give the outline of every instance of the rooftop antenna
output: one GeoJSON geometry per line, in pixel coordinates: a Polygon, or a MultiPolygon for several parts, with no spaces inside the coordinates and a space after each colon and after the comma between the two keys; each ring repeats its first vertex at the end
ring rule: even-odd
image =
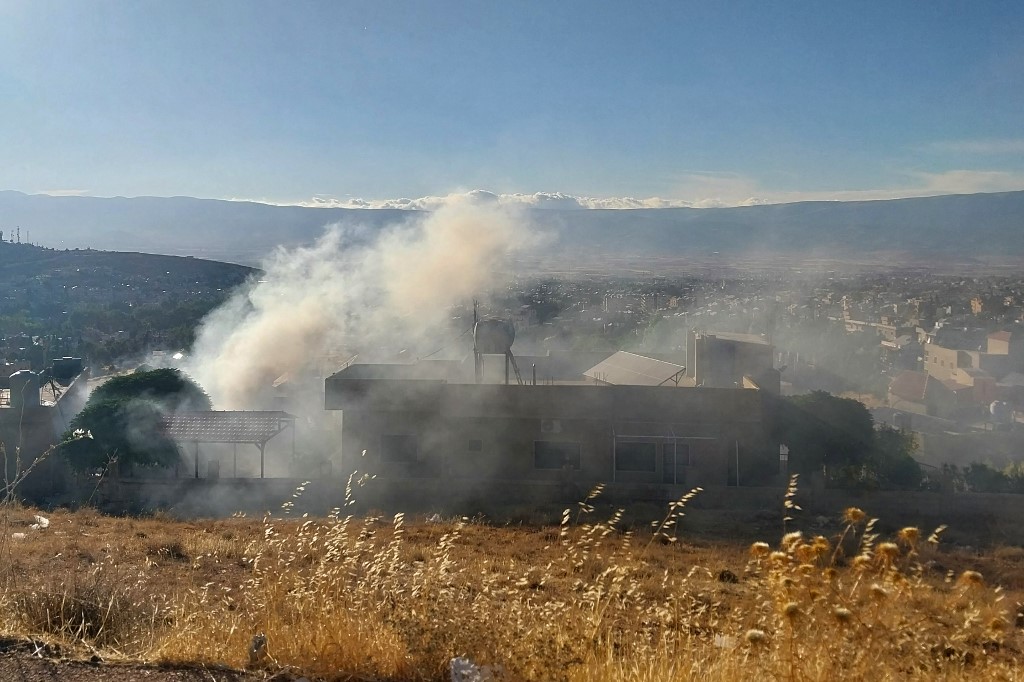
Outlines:
{"type": "Polygon", "coordinates": [[[482,383],[483,359],[479,347],[477,336],[478,314],[478,302],[476,298],[473,299],[473,331],[474,345],[473,349],[474,353],[474,375],[475,383],[479,384],[482,383]]]}

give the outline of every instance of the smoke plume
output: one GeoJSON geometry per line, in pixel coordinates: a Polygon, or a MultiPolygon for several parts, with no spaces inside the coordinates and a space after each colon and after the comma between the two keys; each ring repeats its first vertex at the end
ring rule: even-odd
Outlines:
{"type": "Polygon", "coordinates": [[[498,283],[509,258],[534,243],[534,238],[521,213],[510,208],[455,199],[437,211],[379,234],[333,226],[313,245],[292,250],[278,249],[264,262],[264,276],[239,293],[203,321],[187,369],[211,395],[216,409],[251,409],[264,406],[268,391],[277,379],[320,381],[348,356],[369,348],[413,346],[437,333],[453,303],[465,302],[498,283]]]}

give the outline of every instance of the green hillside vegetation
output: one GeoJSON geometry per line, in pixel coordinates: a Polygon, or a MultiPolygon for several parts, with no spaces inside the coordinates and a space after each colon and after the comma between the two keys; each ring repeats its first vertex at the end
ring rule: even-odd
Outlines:
{"type": "MultiPolygon", "coordinates": [[[[196,328],[203,317],[226,300],[233,290],[258,273],[245,266],[185,257],[86,250],[58,250],[0,241],[0,338],[21,335],[47,337],[41,342],[51,357],[54,353],[85,356],[94,367],[153,349],[184,349],[192,345],[196,328]]],[[[7,360],[29,359],[29,351],[18,353],[26,344],[21,342],[6,351],[7,360]]]]}

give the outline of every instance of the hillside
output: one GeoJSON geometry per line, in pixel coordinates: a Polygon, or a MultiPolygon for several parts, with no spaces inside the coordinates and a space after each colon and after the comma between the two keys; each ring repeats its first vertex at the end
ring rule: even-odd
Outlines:
{"type": "Polygon", "coordinates": [[[87,249],[53,249],[27,244],[15,244],[0,241],[0,280],[15,276],[35,276],[71,268],[84,269],[111,269],[126,276],[153,278],[195,279],[227,282],[231,285],[238,284],[257,271],[247,266],[198,258],[134,252],[102,251],[87,249]]]}
{"type": "Polygon", "coordinates": [[[141,197],[133,198],[55,197],[0,190],[0,230],[20,226],[23,238],[30,232],[33,242],[57,248],[86,248],[184,255],[255,264],[275,245],[305,243],[315,239],[330,223],[359,224],[377,228],[403,221],[409,217],[409,212],[394,210],[366,212],[342,209],[322,209],[182,197],[141,197]]]}
{"type": "Polygon", "coordinates": [[[27,244],[0,242],[0,335],[0,359],[30,361],[33,367],[41,367],[48,357],[56,353],[86,356],[99,363],[131,355],[153,347],[185,348],[191,345],[197,322],[226,299],[232,290],[258,272],[248,267],[195,258],[161,255],[83,250],[53,250],[27,244]],[[48,340],[29,346],[22,335],[46,336],[48,340]]]}
{"type": "MultiPolygon", "coordinates": [[[[563,209],[533,209],[528,214],[542,229],[555,235],[564,247],[578,253],[632,255],[656,254],[674,256],[719,252],[726,254],[772,253],[850,255],[902,251],[970,257],[990,255],[1024,256],[1024,191],[857,202],[818,202],[712,209],[567,210],[563,209]]],[[[358,226],[371,232],[414,218],[417,212],[389,209],[317,208],[177,197],[100,198],[90,197],[57,197],[0,191],[0,229],[18,226],[37,243],[55,247],[133,250],[254,262],[276,245],[309,243],[330,223],[358,226]]]]}

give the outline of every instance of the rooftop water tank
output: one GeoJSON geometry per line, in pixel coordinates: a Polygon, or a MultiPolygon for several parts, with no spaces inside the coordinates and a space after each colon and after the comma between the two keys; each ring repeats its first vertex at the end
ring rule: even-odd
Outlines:
{"type": "Polygon", "coordinates": [[[54,358],[51,364],[53,377],[62,383],[67,383],[83,371],[83,362],[81,358],[69,357],[66,356],[61,358],[54,358]]]}
{"type": "Polygon", "coordinates": [[[990,413],[994,422],[1002,424],[1012,423],[1013,418],[1013,409],[1007,402],[1001,401],[993,401],[990,405],[990,413]]]}
{"type": "Polygon", "coordinates": [[[505,354],[510,350],[515,338],[515,328],[509,321],[493,318],[479,320],[474,327],[474,349],[480,354],[505,354]]]}
{"type": "Polygon", "coordinates": [[[10,403],[12,408],[35,407],[40,407],[40,382],[37,374],[28,370],[21,370],[11,375],[9,379],[10,389],[10,403]]]}

